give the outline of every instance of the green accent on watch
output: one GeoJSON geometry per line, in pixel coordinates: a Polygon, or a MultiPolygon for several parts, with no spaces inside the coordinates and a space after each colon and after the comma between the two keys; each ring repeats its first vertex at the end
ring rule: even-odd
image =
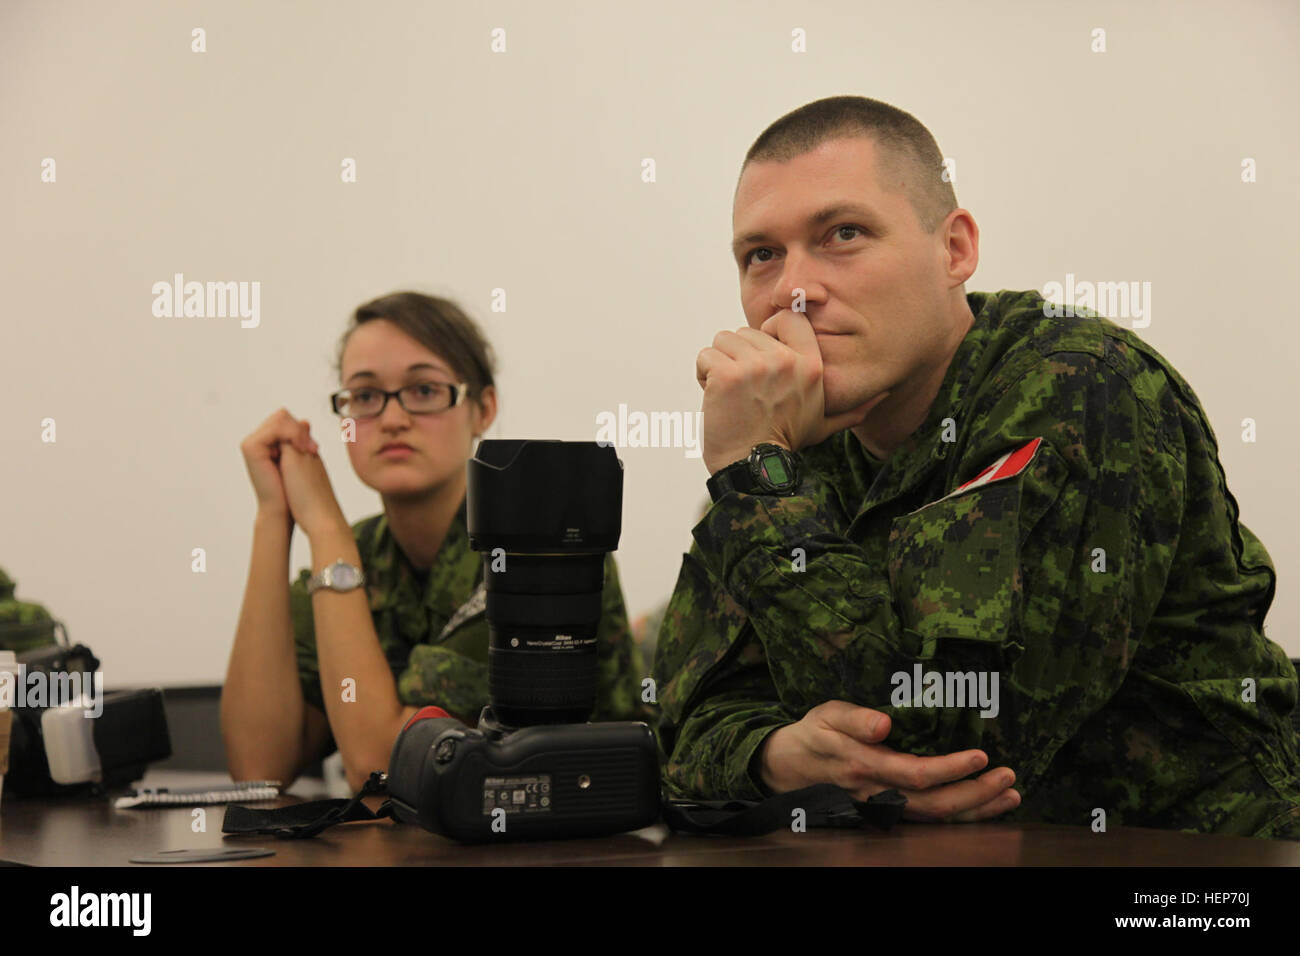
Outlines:
{"type": "Polygon", "coordinates": [[[761,443],[753,448],[749,457],[736,462],[720,470],[709,479],[707,486],[712,500],[716,502],[725,495],[733,491],[746,494],[788,496],[793,495],[798,485],[799,471],[799,461],[795,454],[780,446],[770,443],[761,443]]]}
{"type": "Polygon", "coordinates": [[[762,457],[762,466],[765,477],[772,483],[776,485],[785,485],[790,481],[780,455],[769,454],[762,457]]]}

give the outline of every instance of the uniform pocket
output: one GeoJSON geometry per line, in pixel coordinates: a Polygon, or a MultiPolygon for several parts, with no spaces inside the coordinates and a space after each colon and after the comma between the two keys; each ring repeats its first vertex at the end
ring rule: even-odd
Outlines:
{"type": "Polygon", "coordinates": [[[892,595],[904,627],[922,636],[924,657],[932,656],[935,641],[956,639],[1001,644],[1011,641],[1010,629],[1019,612],[1021,597],[1018,509],[1021,489],[1019,480],[997,482],[968,493],[940,500],[892,521],[888,552],[888,567],[892,595]]]}

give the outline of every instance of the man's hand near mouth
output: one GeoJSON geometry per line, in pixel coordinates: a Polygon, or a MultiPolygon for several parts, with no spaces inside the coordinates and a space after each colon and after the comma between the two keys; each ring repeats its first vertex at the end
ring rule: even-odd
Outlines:
{"type": "Polygon", "coordinates": [[[697,357],[697,380],[704,390],[702,455],[710,475],[734,462],[748,457],[753,446],[767,441],[793,451],[821,442],[833,434],[859,424],[889,393],[884,391],[855,409],[828,417],[824,411],[823,362],[817,336],[805,314],[784,308],[767,319],[759,329],[747,327],[717,333],[712,346],[701,351],[697,357]]]}

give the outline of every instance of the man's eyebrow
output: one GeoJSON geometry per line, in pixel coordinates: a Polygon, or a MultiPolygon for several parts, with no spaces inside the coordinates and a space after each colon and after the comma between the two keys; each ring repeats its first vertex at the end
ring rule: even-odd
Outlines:
{"type": "MultiPolygon", "coordinates": [[[[842,215],[852,215],[875,221],[878,215],[869,207],[855,202],[836,202],[811,215],[806,222],[806,226],[817,226],[842,215]]],[[[737,255],[742,247],[752,243],[769,241],[769,236],[762,232],[752,232],[734,240],[731,247],[733,255],[737,255]]]]}
{"type": "MultiPolygon", "coordinates": [[[[417,363],[412,365],[407,369],[407,373],[425,369],[436,371],[445,372],[449,371],[445,367],[428,363],[417,363]]],[[[346,380],[351,381],[358,378],[377,378],[378,376],[372,371],[365,370],[354,373],[346,380]]]]}

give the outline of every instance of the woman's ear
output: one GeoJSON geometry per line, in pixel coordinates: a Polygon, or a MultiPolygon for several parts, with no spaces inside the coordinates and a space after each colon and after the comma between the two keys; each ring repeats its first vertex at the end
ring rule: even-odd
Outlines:
{"type": "Polygon", "coordinates": [[[473,404],[474,431],[477,436],[481,436],[488,430],[495,419],[497,412],[497,396],[494,386],[489,385],[483,389],[477,400],[473,404]]]}

